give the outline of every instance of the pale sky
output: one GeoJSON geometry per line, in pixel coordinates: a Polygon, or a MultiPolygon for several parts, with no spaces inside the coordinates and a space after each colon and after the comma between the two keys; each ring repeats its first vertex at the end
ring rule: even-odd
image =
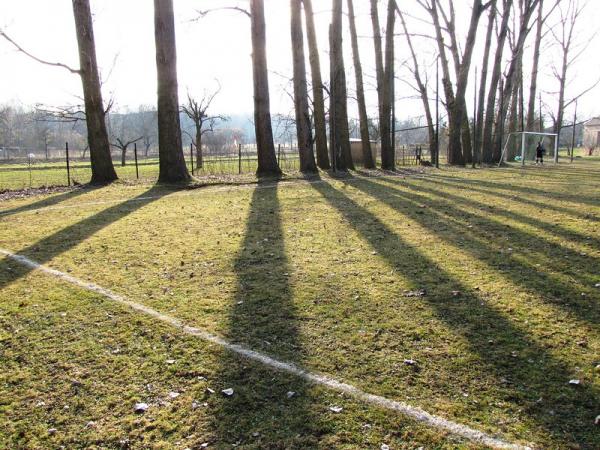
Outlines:
{"type": "MultiPolygon", "coordinates": [[[[223,89],[213,105],[215,113],[244,113],[252,111],[252,95],[250,23],[246,16],[231,11],[216,12],[198,21],[196,10],[235,4],[243,6],[247,3],[241,0],[175,0],[180,102],[188,90],[196,95],[213,90],[218,79],[223,89]]],[[[153,24],[153,6],[151,0],[91,0],[99,65],[105,83],[103,89],[105,100],[113,95],[118,109],[135,108],[141,104],[156,104],[156,81],[153,24]]],[[[77,52],[71,2],[67,0],[0,0],[0,26],[14,39],[33,54],[50,61],[58,61],[77,67],[77,52]]],[[[80,103],[81,85],[78,77],[58,68],[42,66],[16,51],[8,42],[0,39],[0,103],[17,102],[27,105],[37,104],[60,105],[80,103]]],[[[291,61],[289,19],[289,2],[285,0],[265,0],[272,112],[290,113],[291,109],[289,97],[283,89],[291,75],[291,61]]],[[[373,86],[374,59],[371,40],[366,38],[372,34],[368,0],[354,0],[361,46],[361,53],[367,86],[370,111],[374,111],[376,101],[373,86]]],[[[592,83],[600,74],[596,48],[600,41],[597,37],[573,72],[569,88],[574,93],[592,83]]],[[[313,0],[322,55],[322,70],[324,79],[328,79],[327,30],[330,19],[331,0],[313,0]]],[[[422,116],[421,103],[407,98],[415,93],[400,80],[397,84],[397,109],[399,118],[422,116]]],[[[585,97],[579,104],[580,117],[600,116],[600,86],[585,97]]],[[[600,0],[591,0],[581,28],[583,34],[591,35],[600,22],[600,0]]],[[[553,51],[547,48],[543,54],[541,88],[547,92],[555,91],[556,85],[550,76],[553,51]]],[[[345,22],[346,69],[351,92],[355,83],[347,27],[345,22]]],[[[435,53],[427,39],[416,43],[423,63],[430,63],[435,53]]],[[[397,36],[397,66],[409,56],[403,36],[397,36]]],[[[399,3],[405,11],[422,16],[420,8],[414,0],[404,0],[399,3]]],[[[459,19],[468,21],[468,0],[456,1],[459,19]]],[[[486,18],[482,18],[481,28],[478,38],[479,48],[483,43],[486,18]]],[[[412,30],[421,32],[427,27],[413,20],[409,24],[412,30]]],[[[398,76],[412,82],[411,74],[397,67],[398,76]]],[[[555,105],[550,93],[543,94],[545,102],[555,105]]],[[[382,8],[380,22],[385,25],[384,2],[380,2],[382,8]]],[[[480,62],[480,47],[472,64],[480,62]]],[[[428,73],[432,81],[435,75],[434,68],[428,73]]],[[[350,115],[356,117],[351,105],[350,115]]]]}

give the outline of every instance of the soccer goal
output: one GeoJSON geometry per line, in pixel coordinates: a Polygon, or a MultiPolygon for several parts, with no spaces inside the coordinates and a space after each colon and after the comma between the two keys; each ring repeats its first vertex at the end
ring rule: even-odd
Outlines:
{"type": "Polygon", "coordinates": [[[523,165],[536,162],[536,151],[538,144],[541,144],[544,150],[543,159],[548,161],[552,160],[554,163],[558,163],[558,143],[557,134],[553,133],[529,132],[515,132],[509,134],[503,149],[499,164],[506,162],[519,162],[523,165]]]}

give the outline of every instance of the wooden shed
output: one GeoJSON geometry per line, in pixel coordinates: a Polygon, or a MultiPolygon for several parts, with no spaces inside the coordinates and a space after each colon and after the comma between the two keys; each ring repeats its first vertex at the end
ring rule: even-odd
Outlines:
{"type": "MultiPolygon", "coordinates": [[[[362,143],[361,139],[350,138],[350,140],[352,159],[354,164],[363,165],[363,156],[362,143]]],[[[370,141],[371,145],[371,150],[373,157],[374,161],[377,161],[379,146],[379,141],[370,141]]]]}

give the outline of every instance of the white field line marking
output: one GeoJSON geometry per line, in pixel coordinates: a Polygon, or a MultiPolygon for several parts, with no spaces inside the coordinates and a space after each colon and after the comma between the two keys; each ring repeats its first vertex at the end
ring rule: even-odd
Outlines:
{"type": "Polygon", "coordinates": [[[13,260],[29,268],[40,271],[87,290],[100,294],[108,299],[182,330],[185,333],[220,346],[239,355],[261,363],[271,368],[294,375],[308,382],[326,387],[335,391],[344,393],[360,401],[371,404],[384,409],[395,411],[434,428],[444,430],[456,435],[494,448],[527,450],[529,447],[511,443],[466,426],[429,413],[420,408],[408,404],[365,392],[356,387],[325,375],[313,373],[288,362],[281,361],[238,344],[233,344],[222,338],[197,328],[186,325],[178,319],[141,304],[132,301],[107,289],[93,283],[87,282],[60,271],[42,265],[24,256],[0,248],[0,253],[13,260]]]}

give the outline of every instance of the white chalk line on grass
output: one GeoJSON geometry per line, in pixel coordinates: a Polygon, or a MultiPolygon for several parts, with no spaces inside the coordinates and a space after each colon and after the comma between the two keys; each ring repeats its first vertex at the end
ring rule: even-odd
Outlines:
{"type": "Polygon", "coordinates": [[[115,302],[177,328],[188,334],[217,345],[244,357],[261,363],[271,368],[294,375],[308,382],[326,387],[332,390],[344,393],[360,401],[402,414],[431,427],[447,431],[457,436],[492,447],[502,449],[514,449],[525,450],[531,447],[511,443],[472,428],[429,413],[422,409],[408,404],[365,392],[354,386],[327,376],[308,371],[288,362],[281,361],[241,345],[233,344],[222,338],[195,327],[188,326],[178,319],[160,312],[154,309],[130,300],[96,284],[85,281],[60,271],[45,266],[24,256],[16,254],[4,249],[0,249],[1,254],[26,267],[40,271],[82,288],[99,294],[115,302]]]}

